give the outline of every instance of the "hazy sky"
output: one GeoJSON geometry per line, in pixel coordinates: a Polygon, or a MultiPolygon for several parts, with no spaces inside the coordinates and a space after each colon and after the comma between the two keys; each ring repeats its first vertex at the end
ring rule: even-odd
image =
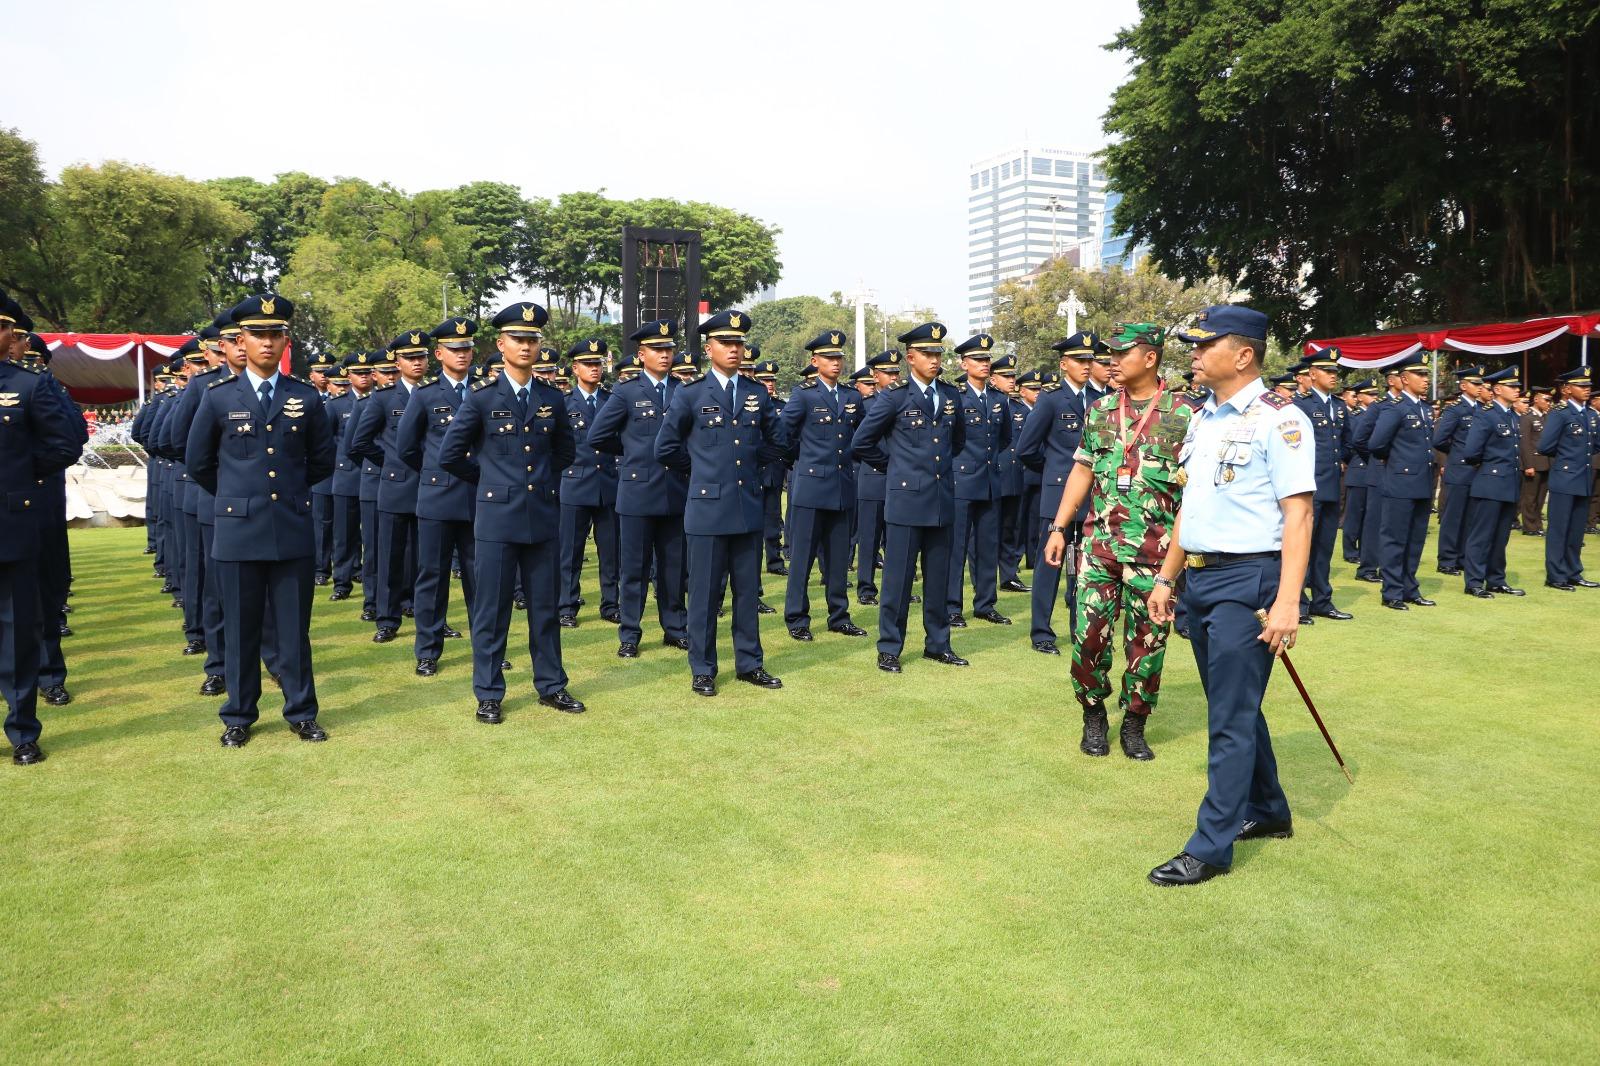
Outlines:
{"type": "Polygon", "coordinates": [[[196,178],[246,174],[262,179],[287,170],[388,181],[410,192],[486,179],[515,183],[529,196],[602,188],[620,198],[659,196],[723,203],[781,227],[782,296],[852,290],[861,278],[887,309],[930,303],[955,327],[964,322],[966,167],[971,161],[1026,142],[1090,150],[1101,146],[1100,119],[1127,63],[1100,46],[1138,17],[1135,0],[1082,3],[758,3],[640,4],[595,0],[551,5],[475,0],[250,4],[58,0],[5,6],[8,50],[33,57],[30,79],[6,78],[0,120],[37,142],[50,175],[69,163],[121,159],[196,178]]]}

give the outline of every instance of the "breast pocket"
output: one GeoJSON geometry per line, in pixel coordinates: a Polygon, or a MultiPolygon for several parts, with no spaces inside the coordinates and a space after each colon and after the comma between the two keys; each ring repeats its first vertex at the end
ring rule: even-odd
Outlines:
{"type": "Polygon", "coordinates": [[[254,458],[259,452],[261,445],[257,428],[253,422],[231,422],[224,434],[224,447],[229,458],[243,459],[254,458]]]}

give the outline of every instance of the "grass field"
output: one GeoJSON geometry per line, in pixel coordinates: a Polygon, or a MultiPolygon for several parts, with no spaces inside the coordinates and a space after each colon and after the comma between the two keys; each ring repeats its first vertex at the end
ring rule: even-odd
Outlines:
{"type": "Polygon", "coordinates": [[[355,600],[333,605],[319,589],[313,638],[327,744],[305,745],[286,732],[270,687],[255,740],[242,752],[219,749],[215,701],[197,697],[198,665],[179,656],[178,616],[150,579],[142,529],[75,531],[71,706],[44,709],[46,764],[4,767],[0,1055],[8,1062],[1286,1062],[1593,1062],[1600,1044],[1600,708],[1595,682],[1600,592],[1542,590],[1541,542],[1512,535],[1512,582],[1530,588],[1524,600],[1471,601],[1426,562],[1423,591],[1441,606],[1399,615],[1337,563],[1337,602],[1358,617],[1305,630],[1294,655],[1356,777],[1342,778],[1285,676],[1275,674],[1267,708],[1298,830],[1293,840],[1241,844],[1233,873],[1192,890],[1156,890],[1143,875],[1183,846],[1204,788],[1205,711],[1188,645],[1174,639],[1147,764],[1082,757],[1066,662],[1027,649],[1026,595],[1001,596],[1019,626],[956,631],[955,648],[974,662],[962,672],[910,657],[900,678],[874,670],[871,640],[789,641],[778,616],[763,619],[768,665],[786,684],[777,694],[729,682],[712,701],[691,695],[685,661],[647,624],[643,659],[621,663],[591,590],[581,629],[563,634],[572,690],[591,712],[569,717],[536,706],[526,656],[518,656],[503,727],[476,725],[466,641],[451,641],[438,678],[415,679],[409,639],[376,647],[355,600]]]}

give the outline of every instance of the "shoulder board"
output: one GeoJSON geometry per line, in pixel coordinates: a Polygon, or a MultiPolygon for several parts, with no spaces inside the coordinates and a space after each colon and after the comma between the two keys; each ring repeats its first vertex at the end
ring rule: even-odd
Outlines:
{"type": "Polygon", "coordinates": [[[196,377],[206,377],[220,372],[226,369],[223,364],[218,364],[199,373],[196,377]]]}
{"type": "Polygon", "coordinates": [[[309,382],[292,374],[284,374],[283,376],[294,382],[311,387],[309,382]]]}
{"type": "Polygon", "coordinates": [[[475,392],[491,386],[493,382],[486,378],[482,378],[475,382],[470,388],[475,392]]]}
{"type": "Polygon", "coordinates": [[[1042,386],[1043,391],[1052,392],[1059,392],[1061,388],[1060,382],[1052,382],[1042,386]]]}
{"type": "Polygon", "coordinates": [[[23,372],[36,376],[40,374],[39,370],[33,368],[14,361],[12,361],[8,364],[23,372]]]}
{"type": "Polygon", "coordinates": [[[885,391],[893,391],[905,388],[907,382],[903,379],[898,379],[889,385],[885,391]]]}
{"type": "Polygon", "coordinates": [[[688,382],[687,384],[697,384],[706,380],[708,376],[705,374],[699,374],[688,382]]]}
{"type": "Polygon", "coordinates": [[[1393,404],[1397,404],[1401,401],[1399,396],[1390,395],[1385,398],[1385,402],[1393,404]]]}
{"type": "Polygon", "coordinates": [[[813,377],[801,383],[800,388],[803,389],[811,389],[817,387],[817,380],[813,377]]]}
{"type": "Polygon", "coordinates": [[[440,379],[436,376],[429,376],[420,381],[417,387],[422,387],[434,384],[440,379]]]}
{"type": "Polygon", "coordinates": [[[391,384],[382,385],[372,390],[373,393],[396,389],[396,385],[391,383],[391,384]]]}
{"type": "Polygon", "coordinates": [[[1282,409],[1289,406],[1297,406],[1293,401],[1285,399],[1276,393],[1269,390],[1261,394],[1260,400],[1267,406],[1277,409],[1282,409]]]}
{"type": "Polygon", "coordinates": [[[234,380],[234,376],[230,376],[221,378],[206,385],[207,389],[211,389],[234,380]]]}

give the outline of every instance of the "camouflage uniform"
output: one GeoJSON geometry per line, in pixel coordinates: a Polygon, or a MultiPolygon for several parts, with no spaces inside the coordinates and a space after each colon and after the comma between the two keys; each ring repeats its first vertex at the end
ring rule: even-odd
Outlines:
{"type": "MultiPolygon", "coordinates": [[[[1106,396],[1091,408],[1075,460],[1092,470],[1091,514],[1085,525],[1084,561],[1078,577],[1078,608],[1071,675],[1076,696],[1085,708],[1101,705],[1110,695],[1114,629],[1119,612],[1123,615],[1126,666],[1119,702],[1126,713],[1146,717],[1155,707],[1169,627],[1152,624],[1146,602],[1166,554],[1181,496],[1179,452],[1194,408],[1182,394],[1163,389],[1153,401],[1158,407],[1129,453],[1139,456],[1130,489],[1119,493],[1117,483],[1123,425],[1118,408],[1119,392],[1106,396]]],[[[1137,425],[1146,405],[1129,403],[1131,425],[1137,425]]]]}

